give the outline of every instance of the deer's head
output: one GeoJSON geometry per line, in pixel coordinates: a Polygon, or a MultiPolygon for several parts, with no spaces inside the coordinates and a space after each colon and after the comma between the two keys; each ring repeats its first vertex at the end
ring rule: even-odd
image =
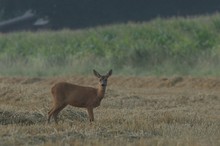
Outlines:
{"type": "Polygon", "coordinates": [[[93,70],[94,75],[98,78],[99,78],[99,82],[100,86],[105,87],[107,86],[107,81],[109,76],[110,77],[112,73],[112,69],[105,75],[100,75],[97,71],[93,70]]]}

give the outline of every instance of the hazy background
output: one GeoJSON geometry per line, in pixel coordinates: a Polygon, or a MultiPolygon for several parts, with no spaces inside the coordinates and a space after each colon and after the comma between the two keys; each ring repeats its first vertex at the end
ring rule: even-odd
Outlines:
{"type": "Polygon", "coordinates": [[[79,0],[36,0],[0,0],[0,20],[6,20],[21,15],[27,11],[27,10],[31,10],[34,14],[35,18],[29,20],[29,21],[17,23],[17,24],[10,27],[6,27],[0,31],[10,31],[14,29],[34,29],[33,23],[35,22],[37,18],[43,18],[49,20],[49,23],[45,27],[53,29],[68,28],[79,28],[92,27],[96,26],[113,24],[117,23],[136,22],[148,21],[153,19],[157,17],[166,18],[177,16],[181,16],[188,17],[186,16],[204,15],[216,13],[220,10],[220,1],[216,0],[79,0]]]}
{"type": "Polygon", "coordinates": [[[68,0],[1,0],[0,3],[0,34],[0,75],[46,76],[77,74],[91,74],[92,69],[95,68],[103,72],[112,68],[115,74],[122,75],[143,75],[164,76],[183,75],[206,76],[216,76],[220,75],[220,16],[219,12],[220,6],[220,1],[200,0],[97,0],[82,0],[78,1],[68,0]]]}

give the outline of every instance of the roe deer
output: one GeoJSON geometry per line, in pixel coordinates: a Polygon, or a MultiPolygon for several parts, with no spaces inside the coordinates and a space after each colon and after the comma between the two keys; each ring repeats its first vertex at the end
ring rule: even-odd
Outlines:
{"type": "Polygon", "coordinates": [[[57,125],[58,124],[57,117],[58,113],[68,105],[71,105],[77,107],[82,107],[87,109],[90,121],[90,122],[94,121],[93,108],[97,107],[100,105],[101,101],[104,97],[105,92],[107,84],[107,80],[110,75],[111,77],[112,71],[111,69],[106,75],[100,75],[97,71],[93,70],[94,75],[99,78],[99,81],[98,88],[86,87],[72,84],[65,82],[61,82],[54,85],[51,89],[51,90],[53,97],[53,106],[49,112],[48,113],[48,124],[50,121],[50,119],[52,115],[55,121],[57,125]]]}

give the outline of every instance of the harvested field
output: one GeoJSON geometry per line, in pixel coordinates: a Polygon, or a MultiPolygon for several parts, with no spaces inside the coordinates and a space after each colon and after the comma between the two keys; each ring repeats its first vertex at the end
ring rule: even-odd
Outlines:
{"type": "Polygon", "coordinates": [[[110,77],[105,97],[99,107],[94,110],[95,122],[90,124],[88,119],[87,110],[68,106],[58,116],[59,122],[59,126],[52,120],[50,125],[46,123],[47,117],[47,113],[52,105],[52,99],[50,91],[51,86],[60,81],[65,81],[76,84],[96,87],[96,78],[92,76],[73,76],[71,77],[32,78],[20,77],[0,77],[0,125],[1,129],[0,136],[0,145],[44,145],[48,146],[53,145],[168,145],[172,146],[177,145],[220,145],[220,79],[216,78],[174,77],[125,77],[117,76],[110,77]]]}

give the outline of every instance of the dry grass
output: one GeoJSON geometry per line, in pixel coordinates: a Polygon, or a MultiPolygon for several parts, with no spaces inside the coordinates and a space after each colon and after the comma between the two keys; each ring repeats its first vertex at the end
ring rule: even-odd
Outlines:
{"type": "Polygon", "coordinates": [[[46,124],[47,114],[51,105],[51,99],[50,88],[55,82],[62,81],[66,81],[78,84],[92,86],[96,86],[96,79],[92,77],[88,77],[76,76],[78,77],[54,78],[0,78],[0,145],[41,145],[45,146],[60,145],[161,145],[179,146],[186,145],[193,146],[220,145],[220,80],[213,78],[201,78],[179,77],[164,78],[144,77],[111,77],[109,80],[109,85],[107,90],[106,97],[102,102],[101,106],[94,110],[95,118],[95,122],[90,125],[86,110],[73,107],[67,107],[59,114],[59,125],[55,124],[53,120],[51,124],[46,124]]]}

